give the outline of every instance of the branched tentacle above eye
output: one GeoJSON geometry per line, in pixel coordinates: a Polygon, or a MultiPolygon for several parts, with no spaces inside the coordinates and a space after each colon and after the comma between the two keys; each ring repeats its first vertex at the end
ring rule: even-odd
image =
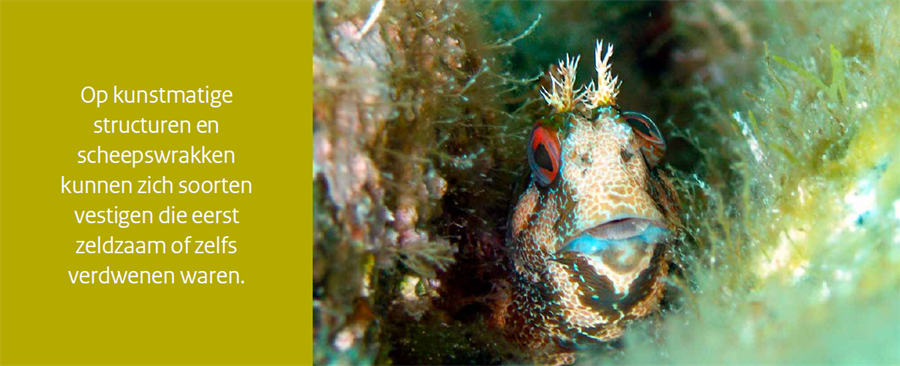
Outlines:
{"type": "Polygon", "coordinates": [[[550,93],[542,86],[541,93],[547,104],[554,108],[557,113],[565,113],[571,111],[575,106],[578,99],[576,95],[581,88],[575,89],[575,83],[577,67],[581,55],[576,56],[573,60],[567,55],[564,63],[561,59],[558,64],[558,73],[560,78],[558,79],[550,72],[551,84],[552,82],[550,93]]]}
{"type": "Polygon", "coordinates": [[[618,90],[621,83],[616,76],[612,76],[610,58],[613,53],[613,47],[611,43],[607,45],[605,57],[603,53],[603,41],[597,41],[595,52],[595,67],[598,75],[597,84],[592,81],[578,98],[591,110],[606,106],[612,106],[616,105],[616,98],[618,94],[618,90]]]}
{"type": "Polygon", "coordinates": [[[617,76],[613,76],[611,69],[612,65],[610,59],[613,53],[613,47],[611,43],[607,44],[606,53],[603,52],[603,41],[597,41],[595,52],[595,68],[598,74],[596,85],[593,80],[586,86],[575,88],[576,73],[580,55],[573,59],[566,55],[565,62],[560,60],[558,64],[559,79],[551,73],[551,92],[542,87],[541,94],[547,104],[554,108],[557,113],[571,112],[579,101],[591,110],[607,106],[615,106],[620,84],[617,76]],[[578,92],[584,89],[580,94],[578,92]]]}

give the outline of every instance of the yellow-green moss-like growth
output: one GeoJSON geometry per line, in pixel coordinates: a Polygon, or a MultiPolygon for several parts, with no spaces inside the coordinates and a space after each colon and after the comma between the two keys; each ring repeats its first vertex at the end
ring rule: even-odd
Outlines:
{"type": "MultiPolygon", "coordinates": [[[[626,348],[618,359],[630,363],[720,364],[739,363],[811,363],[900,364],[900,166],[900,16],[896,4],[889,2],[781,2],[760,4],[708,3],[710,7],[729,6],[734,14],[767,16],[771,27],[748,31],[753,43],[740,54],[755,61],[753,70],[726,84],[706,83],[703,92],[707,101],[698,107],[697,119],[684,134],[704,153],[705,177],[682,176],[681,186],[687,198],[688,225],[694,247],[685,250],[683,260],[691,286],[673,283],[687,293],[684,308],[628,335],[626,348]],[[745,7],[761,7],[766,12],[747,12],[745,7]]],[[[731,61],[727,55],[710,63],[731,61]]],[[[752,20],[735,18],[747,25],[752,20]]]]}

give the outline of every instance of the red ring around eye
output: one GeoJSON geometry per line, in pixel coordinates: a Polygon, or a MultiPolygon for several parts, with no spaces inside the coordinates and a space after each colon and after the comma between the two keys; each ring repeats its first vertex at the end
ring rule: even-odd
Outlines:
{"type": "Polygon", "coordinates": [[[558,174],[560,163],[560,151],[556,132],[539,125],[533,130],[531,140],[528,147],[528,159],[536,181],[542,186],[546,186],[553,182],[558,174]]]}
{"type": "Polygon", "coordinates": [[[641,149],[644,155],[651,167],[656,165],[662,158],[666,150],[666,144],[659,130],[649,117],[637,112],[626,111],[622,113],[626,123],[630,126],[636,135],[642,140],[641,149]]]}
{"type": "Polygon", "coordinates": [[[626,121],[633,129],[637,134],[646,140],[654,144],[664,146],[665,144],[658,129],[652,121],[647,117],[642,114],[635,112],[625,112],[626,121]]]}

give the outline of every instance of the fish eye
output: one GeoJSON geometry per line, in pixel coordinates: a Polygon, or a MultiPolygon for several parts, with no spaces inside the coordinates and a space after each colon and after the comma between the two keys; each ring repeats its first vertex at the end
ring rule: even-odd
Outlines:
{"type": "Polygon", "coordinates": [[[664,156],[666,148],[665,140],[657,127],[649,117],[639,112],[626,111],[621,114],[627,124],[631,127],[635,134],[639,137],[642,153],[651,167],[656,166],[659,161],[664,156]]]}
{"type": "Polygon", "coordinates": [[[537,123],[531,134],[527,150],[528,160],[536,183],[543,187],[547,186],[555,180],[559,172],[560,164],[560,150],[556,132],[537,123]]]}

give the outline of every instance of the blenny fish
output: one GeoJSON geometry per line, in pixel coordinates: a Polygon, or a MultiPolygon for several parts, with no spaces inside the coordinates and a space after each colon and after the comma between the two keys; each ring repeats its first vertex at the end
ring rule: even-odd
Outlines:
{"type": "Polygon", "coordinates": [[[677,196],[670,182],[658,165],[666,150],[665,140],[652,120],[641,113],[622,111],[616,103],[620,81],[610,73],[612,46],[608,46],[604,55],[602,42],[597,42],[596,57],[597,82],[575,89],[575,73],[580,56],[559,62],[558,72],[551,72],[551,91],[542,88],[541,94],[554,112],[533,124],[527,144],[530,177],[510,216],[507,244],[510,253],[511,293],[505,320],[508,335],[538,363],[572,363],[579,348],[620,338],[629,322],[646,316],[656,310],[664,293],[672,247],[679,222],[677,196]]]}

